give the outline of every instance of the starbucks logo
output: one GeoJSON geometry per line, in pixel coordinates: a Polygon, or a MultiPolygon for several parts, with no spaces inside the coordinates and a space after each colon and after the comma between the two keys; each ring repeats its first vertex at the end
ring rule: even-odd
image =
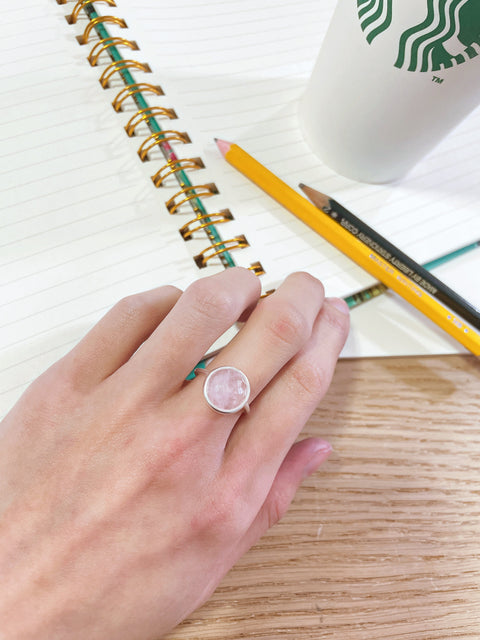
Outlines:
{"type": "MultiPolygon", "coordinates": [[[[397,33],[398,53],[394,66],[413,72],[430,72],[444,70],[463,63],[480,55],[480,0],[421,0],[417,0],[420,12],[416,24],[414,17],[412,26],[403,25],[397,33]]],[[[358,12],[361,26],[369,45],[383,33],[393,29],[395,24],[396,10],[393,6],[393,0],[357,0],[358,12]]],[[[400,4],[403,0],[398,0],[398,9],[403,9],[400,4]]]]}

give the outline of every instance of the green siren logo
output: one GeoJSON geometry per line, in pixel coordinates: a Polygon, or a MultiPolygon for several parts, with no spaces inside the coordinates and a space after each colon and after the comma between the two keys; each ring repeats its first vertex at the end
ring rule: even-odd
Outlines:
{"type": "MultiPolygon", "coordinates": [[[[425,0],[417,0],[420,12],[417,22],[407,27],[402,27],[398,44],[398,54],[394,66],[414,72],[432,72],[450,68],[480,55],[480,0],[425,0]]],[[[361,26],[369,45],[381,34],[391,29],[395,19],[395,10],[392,0],[357,0],[358,12],[361,26]]],[[[400,9],[404,9],[400,4],[406,0],[398,0],[400,9]]]]}

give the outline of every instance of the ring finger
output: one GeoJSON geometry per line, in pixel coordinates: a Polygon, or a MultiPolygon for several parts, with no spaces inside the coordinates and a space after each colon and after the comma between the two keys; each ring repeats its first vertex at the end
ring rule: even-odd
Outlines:
{"type": "MultiPolygon", "coordinates": [[[[300,351],[310,337],[315,320],[322,306],[324,295],[323,286],[318,280],[305,273],[296,273],[289,276],[275,293],[259,303],[243,328],[232,341],[207,367],[210,371],[219,367],[232,366],[241,370],[249,379],[252,401],[287,362],[300,351]]],[[[185,396],[188,406],[196,406],[198,410],[203,406],[202,412],[207,420],[211,421],[215,414],[201,396],[204,378],[197,375],[197,379],[188,384],[181,392],[185,396]]],[[[230,420],[218,413],[220,418],[230,425],[238,419],[238,414],[230,416],[230,420]]]]}

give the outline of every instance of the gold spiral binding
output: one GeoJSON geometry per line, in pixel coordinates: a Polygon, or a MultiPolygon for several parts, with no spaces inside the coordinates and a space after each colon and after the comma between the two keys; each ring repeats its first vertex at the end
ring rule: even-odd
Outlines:
{"type": "MultiPolygon", "coordinates": [[[[273,289],[269,289],[271,290],[268,290],[260,296],[260,299],[263,299],[273,294],[277,290],[273,289]]],[[[259,274],[262,275],[264,274],[259,274]]]]}
{"type": "MultiPolygon", "coordinates": [[[[101,2],[109,5],[110,6],[116,6],[114,0],[79,0],[74,7],[73,11],[70,15],[66,16],[66,19],[69,24],[75,24],[77,20],[82,9],[88,4],[92,4],[92,2],[101,2]]],[[[63,4],[67,2],[64,2],[58,3],[63,4]]]]}
{"type": "Polygon", "coordinates": [[[195,262],[199,268],[203,268],[207,266],[208,261],[228,251],[245,248],[249,246],[249,244],[244,235],[240,235],[228,240],[215,243],[194,257],[195,262]]]}
{"type": "Polygon", "coordinates": [[[123,60],[113,62],[105,68],[99,80],[101,85],[105,90],[108,86],[110,80],[115,73],[119,73],[125,69],[134,68],[143,71],[147,73],[151,73],[151,69],[149,65],[145,63],[141,63],[135,60],[127,60],[123,59],[123,60]]]}
{"type": "Polygon", "coordinates": [[[157,188],[161,187],[169,176],[185,169],[190,169],[195,170],[204,168],[205,166],[201,158],[183,158],[185,159],[171,160],[157,171],[157,173],[151,177],[154,184],[157,188]]]}
{"type": "MultiPolygon", "coordinates": [[[[189,203],[196,216],[180,227],[179,232],[185,241],[192,239],[197,232],[205,231],[212,244],[193,258],[199,268],[204,268],[213,259],[225,253],[248,247],[249,243],[244,235],[239,235],[227,240],[215,241],[215,234],[208,228],[233,220],[233,215],[227,208],[214,213],[205,213],[201,199],[218,194],[218,189],[214,183],[185,186],[165,203],[170,214],[176,214],[184,204],[189,203]]],[[[174,156],[151,177],[156,187],[162,187],[168,177],[180,171],[202,169],[205,165],[200,158],[187,158],[179,159],[174,156]]],[[[187,133],[174,130],[162,130],[151,134],[142,143],[137,152],[142,161],[146,161],[151,150],[165,142],[176,141],[184,143],[191,142],[187,133]]],[[[103,71],[99,80],[102,87],[107,88],[112,77],[116,74],[128,69],[136,69],[151,74],[150,65],[131,59],[114,60],[110,53],[112,61],[103,71]]],[[[157,116],[172,119],[178,118],[174,110],[161,107],[149,107],[138,110],[130,119],[125,127],[128,137],[134,136],[136,128],[141,123],[157,116]]],[[[120,37],[109,36],[96,42],[92,48],[87,58],[91,66],[96,66],[101,55],[111,47],[124,46],[132,50],[140,49],[136,42],[120,37]]],[[[138,105],[135,95],[142,92],[163,95],[161,87],[146,83],[134,83],[123,87],[111,104],[116,112],[122,111],[122,104],[131,96],[138,105]]],[[[95,17],[89,21],[82,35],[76,37],[81,45],[87,44],[91,34],[97,25],[108,23],[117,25],[121,28],[128,28],[125,20],[111,15],[95,17]]],[[[70,25],[77,23],[82,9],[96,2],[116,6],[115,0],[77,0],[70,15],[65,16],[70,25]]],[[[260,262],[255,262],[248,267],[257,277],[265,272],[260,262]]],[[[181,186],[190,181],[178,178],[181,186]]],[[[56,0],[58,4],[66,4],[68,0],[56,0]]]]}
{"type": "Polygon", "coordinates": [[[229,210],[225,209],[215,213],[200,215],[188,222],[179,229],[179,231],[185,241],[192,239],[193,234],[214,224],[226,223],[233,220],[233,216],[229,210]]]}
{"type": "Polygon", "coordinates": [[[106,23],[106,22],[116,24],[122,28],[127,28],[127,24],[123,19],[112,16],[101,16],[97,17],[90,21],[85,29],[83,35],[77,36],[77,39],[80,44],[83,45],[88,43],[89,36],[96,25],[106,23]]]}
{"type": "MultiPolygon", "coordinates": [[[[253,263],[247,268],[252,271],[253,271],[254,274],[258,276],[264,275],[266,273],[262,265],[259,261],[253,263]]],[[[266,292],[265,296],[266,295],[273,292],[273,290],[269,291],[271,292],[266,292]]]]}
{"type": "MultiPolygon", "coordinates": [[[[218,190],[215,184],[211,183],[208,184],[188,186],[177,193],[168,200],[165,204],[170,214],[175,214],[182,205],[197,198],[206,198],[218,194],[218,190]],[[176,197],[185,196],[181,201],[176,202],[176,197]]],[[[195,212],[200,215],[202,213],[198,207],[192,202],[192,206],[195,212]]]]}
{"type": "Polygon", "coordinates": [[[121,111],[123,102],[129,97],[141,92],[152,93],[158,95],[164,95],[161,87],[145,83],[135,83],[135,84],[124,87],[117,95],[112,103],[112,105],[117,112],[121,111]]]}
{"type": "Polygon", "coordinates": [[[153,133],[144,140],[138,150],[138,154],[143,162],[147,161],[149,151],[156,146],[160,145],[164,142],[170,142],[177,141],[186,144],[192,142],[186,132],[179,132],[175,130],[162,130],[162,131],[153,133]]]}
{"type": "Polygon", "coordinates": [[[108,37],[110,38],[105,38],[97,42],[92,49],[87,59],[91,66],[96,66],[99,58],[101,54],[109,48],[113,46],[117,47],[120,46],[124,46],[128,47],[133,50],[139,50],[137,43],[120,37],[108,37]]]}
{"type": "Polygon", "coordinates": [[[173,109],[165,108],[155,106],[153,107],[149,107],[139,110],[129,121],[125,127],[128,136],[131,137],[135,135],[135,128],[144,120],[148,120],[152,117],[156,116],[165,117],[171,119],[176,119],[177,115],[173,109]]]}

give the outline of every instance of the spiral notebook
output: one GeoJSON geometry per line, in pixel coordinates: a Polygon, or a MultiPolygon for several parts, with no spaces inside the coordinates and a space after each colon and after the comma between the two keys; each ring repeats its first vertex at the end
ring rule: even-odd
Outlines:
{"type": "MultiPolygon", "coordinates": [[[[310,152],[297,123],[297,106],[336,2],[300,0],[254,2],[250,0],[163,3],[153,0],[83,1],[27,0],[2,9],[2,67],[0,192],[2,205],[0,241],[0,415],[5,412],[31,380],[66,352],[121,297],[168,282],[184,287],[194,280],[237,264],[251,269],[261,278],[264,291],[275,287],[290,271],[309,270],[324,281],[328,295],[346,295],[372,283],[372,279],[231,169],[220,156],[212,139],[216,136],[237,142],[293,187],[301,180],[335,197],[421,262],[480,237],[479,199],[480,113],[475,112],[400,184],[380,187],[353,183],[333,173],[310,152]]],[[[352,331],[343,356],[388,355],[456,352],[462,348],[394,295],[385,295],[352,312],[352,331]]],[[[478,305],[479,257],[472,254],[440,269],[438,276],[478,305]]]]}

